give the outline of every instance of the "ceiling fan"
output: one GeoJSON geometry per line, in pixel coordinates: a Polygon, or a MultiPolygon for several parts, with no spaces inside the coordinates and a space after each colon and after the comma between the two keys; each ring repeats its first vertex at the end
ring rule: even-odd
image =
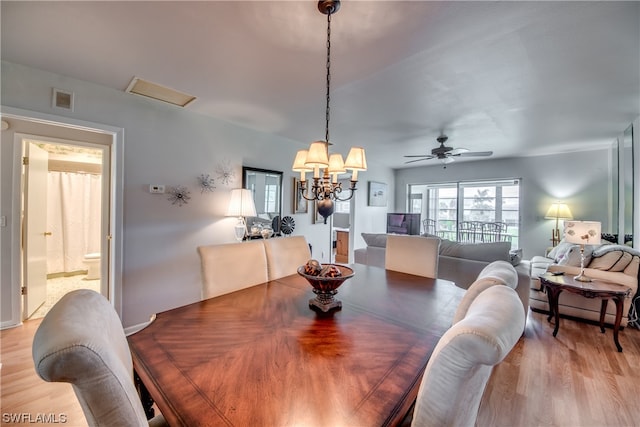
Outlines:
{"type": "Polygon", "coordinates": [[[437,159],[441,161],[446,166],[446,164],[453,162],[455,157],[473,157],[471,156],[482,157],[490,156],[494,153],[492,151],[472,152],[465,148],[455,148],[444,145],[448,138],[446,135],[442,134],[437,139],[440,146],[431,150],[431,154],[425,155],[405,155],[406,158],[415,158],[417,159],[405,161],[405,164],[426,160],[437,159]]]}

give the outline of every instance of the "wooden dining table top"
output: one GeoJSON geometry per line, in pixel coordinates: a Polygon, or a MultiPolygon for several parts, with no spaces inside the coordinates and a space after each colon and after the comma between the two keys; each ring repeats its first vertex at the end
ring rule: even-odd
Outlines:
{"type": "Polygon", "coordinates": [[[359,264],[354,264],[355,275],[339,288],[336,298],[342,301],[342,308],[326,313],[312,309],[307,302],[315,296],[308,282],[297,274],[157,314],[152,324],[128,338],[136,371],[170,426],[368,426],[393,425],[402,420],[415,399],[426,364],[439,339],[450,326],[456,308],[464,291],[448,280],[426,278],[359,264]]]}

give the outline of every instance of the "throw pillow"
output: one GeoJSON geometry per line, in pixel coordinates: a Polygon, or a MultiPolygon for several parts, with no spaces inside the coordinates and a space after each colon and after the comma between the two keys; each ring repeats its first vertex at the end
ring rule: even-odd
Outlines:
{"type": "Polygon", "coordinates": [[[633,259],[634,253],[619,245],[607,245],[601,247],[594,251],[592,259],[588,266],[590,268],[607,271],[620,272],[625,270],[625,269],[633,259]]]}
{"type": "Polygon", "coordinates": [[[559,244],[550,251],[547,257],[553,259],[555,263],[559,263],[564,257],[566,253],[574,244],[562,240],[559,244]]]}
{"type": "Polygon", "coordinates": [[[389,225],[395,227],[400,227],[402,224],[404,220],[404,215],[399,214],[397,215],[389,215],[389,225]]]}
{"type": "Polygon", "coordinates": [[[523,250],[522,249],[519,249],[515,250],[511,250],[509,253],[510,257],[510,261],[513,266],[515,266],[519,265],[522,259],[523,254],[523,250]]]}
{"type": "MultiPolygon", "coordinates": [[[[565,253],[563,257],[556,263],[559,265],[563,265],[579,267],[581,266],[581,260],[580,245],[572,245],[565,253]]],[[[584,245],[584,267],[588,266],[591,261],[594,248],[594,245],[584,245]]]]}
{"type": "Polygon", "coordinates": [[[386,247],[387,234],[375,233],[361,233],[361,235],[368,246],[378,247],[382,247],[382,248],[386,247]]]}

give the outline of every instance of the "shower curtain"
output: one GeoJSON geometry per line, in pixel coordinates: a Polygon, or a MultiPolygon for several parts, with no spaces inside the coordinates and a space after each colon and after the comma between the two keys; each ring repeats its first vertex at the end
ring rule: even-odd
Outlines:
{"type": "Polygon", "coordinates": [[[47,239],[47,274],[87,270],[82,258],[89,253],[100,252],[101,218],[101,175],[96,174],[49,171],[48,176],[47,201],[47,231],[52,233],[47,239]]]}

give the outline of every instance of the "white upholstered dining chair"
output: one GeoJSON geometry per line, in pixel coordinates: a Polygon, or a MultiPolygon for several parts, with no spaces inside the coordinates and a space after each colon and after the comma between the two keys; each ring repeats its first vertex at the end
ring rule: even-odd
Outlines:
{"type": "Polygon", "coordinates": [[[197,247],[201,260],[201,271],[203,283],[202,294],[203,299],[211,298],[239,290],[268,281],[267,263],[264,245],[262,240],[252,240],[246,242],[204,246],[197,247]]]}
{"type": "Polygon", "coordinates": [[[493,286],[480,293],[472,302],[463,319],[453,325],[441,338],[429,359],[419,390],[413,414],[412,426],[416,427],[439,426],[474,426],[482,397],[494,366],[502,361],[515,345],[524,330],[525,318],[521,303],[516,291],[507,286],[493,286]]]}
{"type": "Polygon", "coordinates": [[[389,234],[387,238],[385,260],[385,269],[432,278],[437,278],[438,260],[440,239],[420,236],[397,235],[389,234]]]}
{"type": "Polygon", "coordinates": [[[305,264],[311,257],[311,253],[307,242],[304,236],[290,236],[292,237],[272,238],[264,241],[267,260],[268,272],[268,277],[270,281],[296,273],[298,267],[305,264]]]}
{"type": "MultiPolygon", "coordinates": [[[[465,317],[468,309],[474,299],[484,291],[492,286],[501,285],[507,286],[514,290],[518,284],[518,274],[513,265],[506,261],[499,260],[488,264],[479,274],[477,278],[470,287],[466,291],[456,310],[453,320],[454,324],[465,317]]],[[[524,311],[526,315],[526,310],[522,310],[524,311]]]]}
{"type": "Polygon", "coordinates": [[[164,418],[160,415],[147,422],[143,407],[133,381],[133,364],[127,340],[118,315],[107,299],[95,291],[84,289],[69,292],[58,301],[45,316],[38,328],[34,337],[32,352],[35,369],[41,378],[49,382],[66,382],[71,383],[89,425],[94,426],[124,427],[135,426],[167,426],[164,418]]]}

